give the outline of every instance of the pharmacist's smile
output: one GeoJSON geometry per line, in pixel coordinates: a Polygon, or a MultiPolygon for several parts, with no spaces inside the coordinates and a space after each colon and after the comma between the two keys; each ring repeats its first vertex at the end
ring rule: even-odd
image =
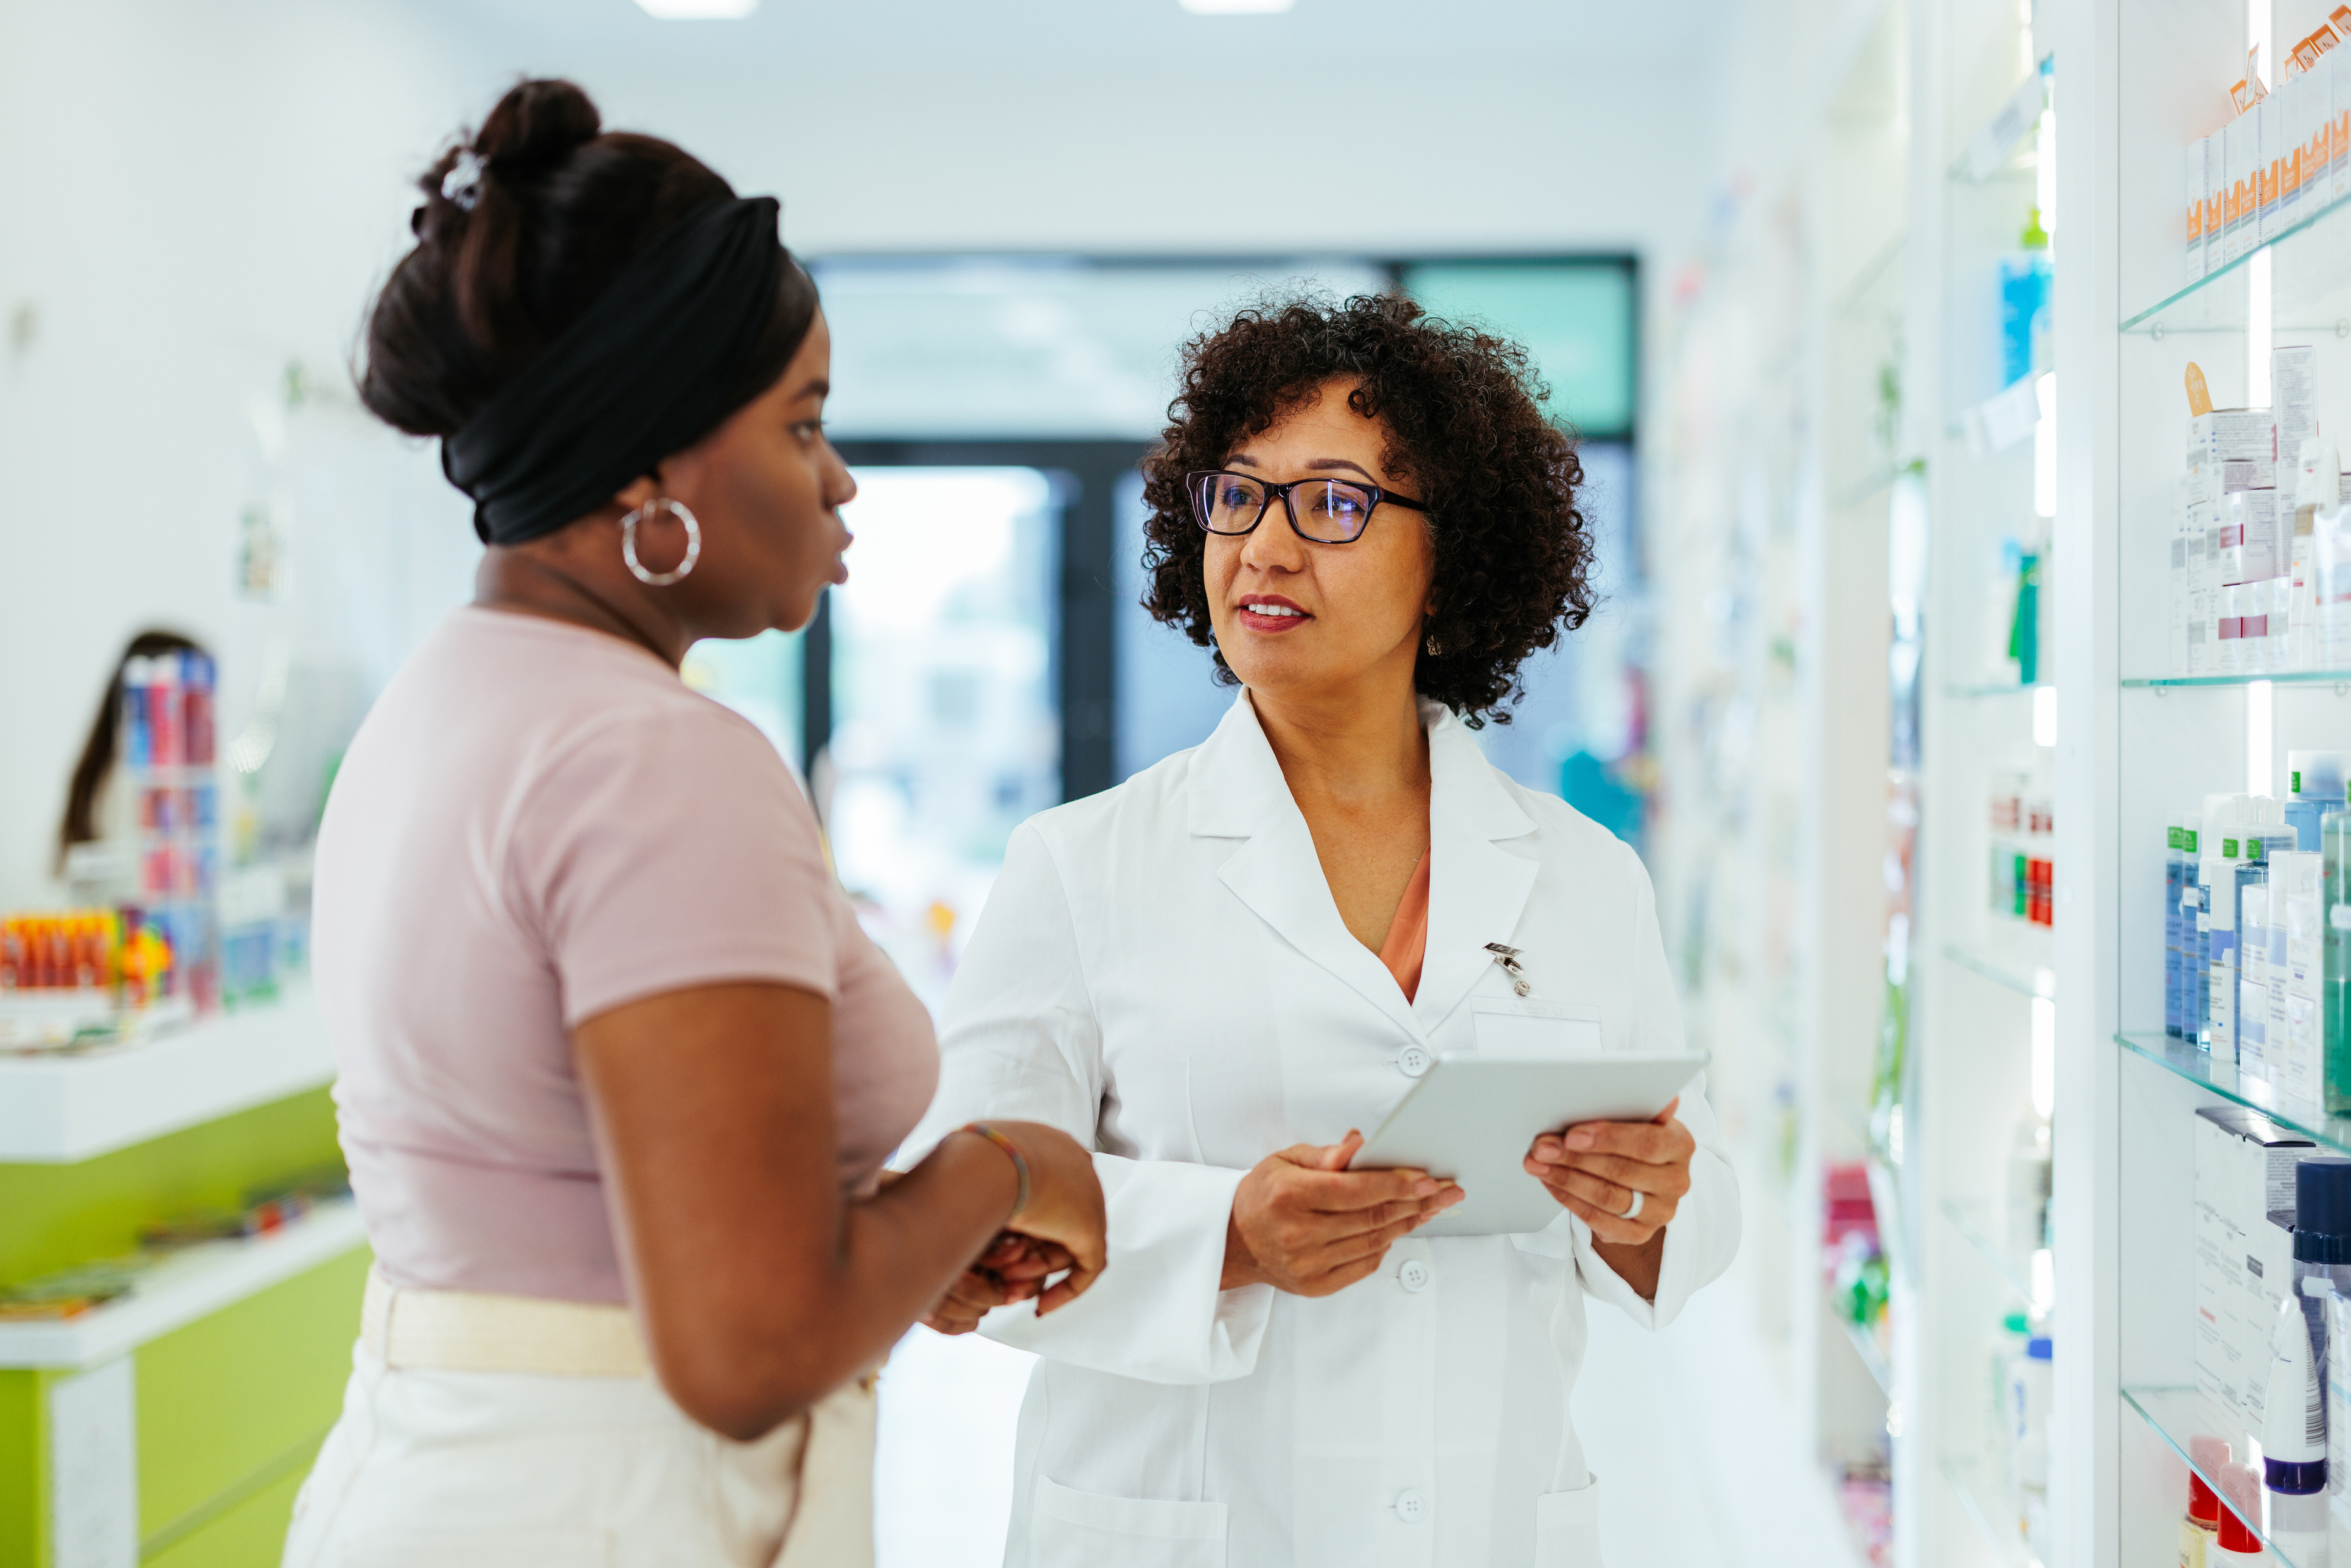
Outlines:
{"type": "Polygon", "coordinates": [[[1239,623],[1244,629],[1259,633],[1279,633],[1295,630],[1314,618],[1292,601],[1279,595],[1252,593],[1243,595],[1236,601],[1239,623]]]}

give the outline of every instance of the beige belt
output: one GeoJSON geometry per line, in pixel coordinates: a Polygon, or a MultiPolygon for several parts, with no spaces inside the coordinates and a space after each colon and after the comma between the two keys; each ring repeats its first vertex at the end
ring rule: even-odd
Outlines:
{"type": "Polygon", "coordinates": [[[360,1340],[390,1366],[629,1379],[649,1375],[651,1367],[631,1314],[623,1307],[496,1294],[397,1288],[371,1267],[363,1298],[360,1340]]]}

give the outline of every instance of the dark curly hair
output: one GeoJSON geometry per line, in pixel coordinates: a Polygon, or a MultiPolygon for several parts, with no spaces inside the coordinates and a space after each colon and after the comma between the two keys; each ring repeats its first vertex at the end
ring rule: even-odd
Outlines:
{"type": "MultiPolygon", "coordinates": [[[[1428,317],[1408,298],[1382,294],[1343,301],[1304,297],[1253,306],[1184,346],[1182,384],[1159,449],[1145,459],[1147,610],[1201,646],[1214,648],[1204,570],[1205,535],[1195,520],[1185,476],[1223,467],[1235,447],[1266,430],[1333,377],[1358,380],[1349,403],[1357,413],[1384,420],[1392,434],[1382,463],[1410,479],[1430,508],[1436,609],[1426,626],[1442,652],[1419,654],[1416,689],[1453,710],[1471,727],[1509,720],[1524,660],[1582,625],[1593,608],[1592,538],[1577,502],[1584,476],[1573,437],[1544,417],[1547,394],[1523,347],[1474,328],[1428,317]]],[[[1218,650],[1217,679],[1238,684],[1218,650]]]]}

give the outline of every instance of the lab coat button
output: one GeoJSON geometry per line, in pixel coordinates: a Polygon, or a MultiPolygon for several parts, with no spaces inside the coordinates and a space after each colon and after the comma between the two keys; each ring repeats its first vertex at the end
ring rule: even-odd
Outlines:
{"type": "Polygon", "coordinates": [[[1396,1275],[1398,1281],[1406,1291],[1416,1293],[1424,1290],[1430,1281],[1431,1273],[1427,1264],[1419,1259],[1408,1259],[1401,1265],[1396,1275]]]}
{"type": "Polygon", "coordinates": [[[1433,1061],[1428,1051],[1420,1046],[1415,1045],[1405,1048],[1397,1060],[1397,1064],[1402,1071],[1409,1077],[1417,1078],[1426,1074],[1433,1061]]]}
{"type": "Polygon", "coordinates": [[[1398,1517],[1406,1523],[1416,1523],[1425,1518],[1427,1511],[1427,1503],[1424,1496],[1416,1490],[1407,1490],[1399,1494],[1395,1504],[1398,1517]]]}

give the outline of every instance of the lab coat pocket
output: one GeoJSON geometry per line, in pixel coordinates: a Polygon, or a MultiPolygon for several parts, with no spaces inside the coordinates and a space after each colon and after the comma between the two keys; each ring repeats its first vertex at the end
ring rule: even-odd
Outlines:
{"type": "Polygon", "coordinates": [[[1472,998],[1472,1032],[1478,1051],[1510,1055],[1579,1056],[1597,1054],[1604,1049],[1602,1012],[1597,1007],[1577,1004],[1553,1004],[1504,998],[1472,998]]]}
{"type": "Polygon", "coordinates": [[[1031,1568],[1099,1568],[1114,1563],[1120,1568],[1223,1568],[1227,1559],[1228,1507],[1222,1503],[1129,1499],[1083,1492],[1058,1485],[1040,1473],[1036,1479],[1029,1534],[1031,1568]]]}
{"type": "Polygon", "coordinates": [[[1536,1543],[1532,1568],[1601,1568],[1602,1561],[1598,1522],[1599,1491],[1596,1477],[1590,1477],[1580,1490],[1545,1494],[1536,1500],[1536,1543]]]}

